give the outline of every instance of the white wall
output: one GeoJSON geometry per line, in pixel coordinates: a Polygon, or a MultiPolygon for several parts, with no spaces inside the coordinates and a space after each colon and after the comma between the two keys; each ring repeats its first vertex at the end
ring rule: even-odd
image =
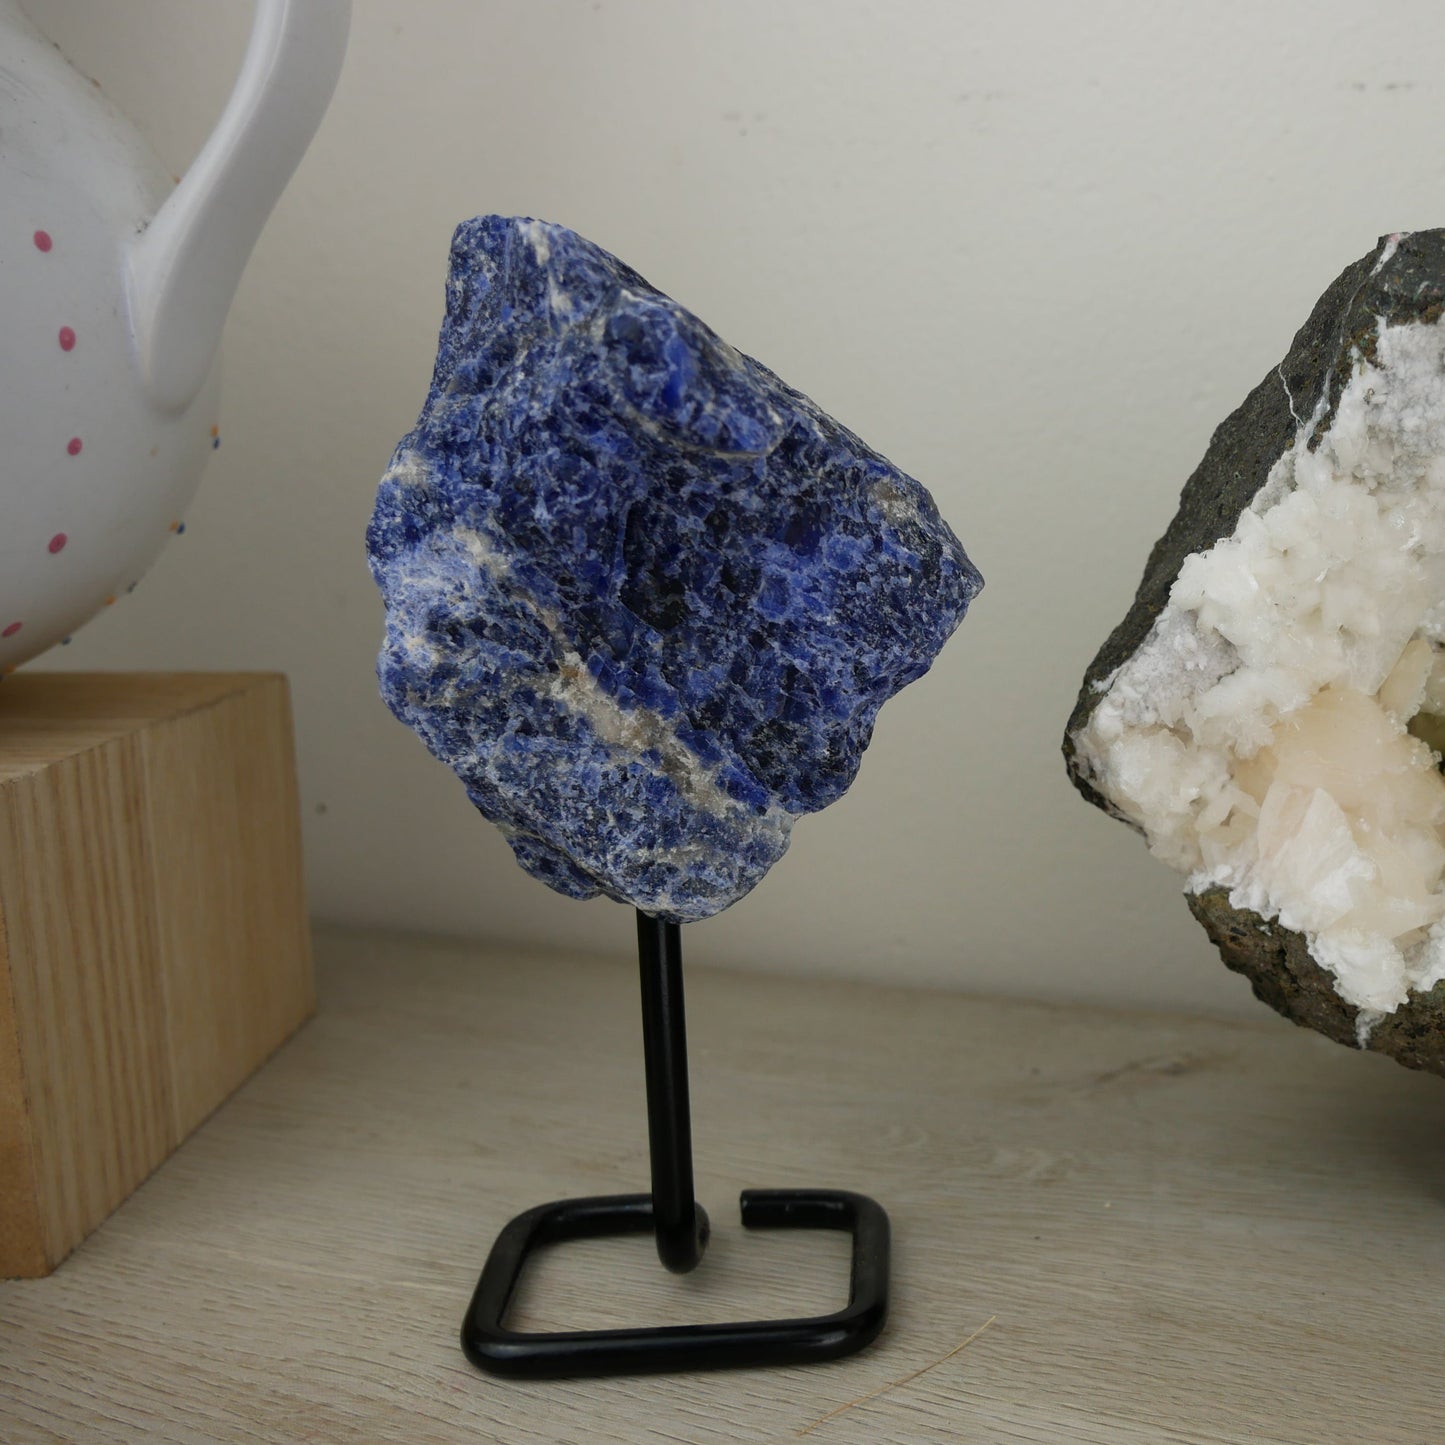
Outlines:
{"type": "MultiPolygon", "coordinates": [[[[691,956],[763,968],[886,976],[982,990],[1216,1008],[1255,1008],[1189,918],[1173,875],[1069,788],[1056,749],[1084,665],[1127,606],[1145,557],[1215,426],[1279,358],[1320,290],[1384,231],[1445,223],[1445,9],[1437,1],[1019,0],[358,0],[352,48],[330,116],[258,246],[227,327],[223,439],[187,529],[138,591],[53,660],[72,667],[285,668],[295,687],[312,898],[325,917],[620,951],[630,947],[631,915],[614,904],[567,902],[527,879],[451,778],[384,709],[371,676],[381,617],[361,548],[375,481],[421,404],[435,341],[448,236],[456,220],[490,210],[563,221],[608,247],[926,482],[989,581],[932,674],[886,708],[857,785],[839,805],[799,825],[791,854],[743,904],[692,931],[691,956]]],[[[34,17],[146,132],[172,169],[183,169],[219,107],[243,45],[250,7],[237,0],[26,0],[34,17]]]]}

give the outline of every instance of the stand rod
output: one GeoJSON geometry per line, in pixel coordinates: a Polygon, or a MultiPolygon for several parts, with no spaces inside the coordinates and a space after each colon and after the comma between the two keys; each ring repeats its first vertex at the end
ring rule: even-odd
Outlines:
{"type": "Polygon", "coordinates": [[[665,1267],[676,1274],[689,1272],[699,1264],[709,1239],[709,1219],[695,1201],[680,926],[637,911],[637,923],[654,1226],[657,1254],[665,1267]]]}

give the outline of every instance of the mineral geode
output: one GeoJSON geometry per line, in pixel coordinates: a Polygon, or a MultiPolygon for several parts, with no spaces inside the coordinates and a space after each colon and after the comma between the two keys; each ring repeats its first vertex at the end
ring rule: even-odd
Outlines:
{"type": "Polygon", "coordinates": [[[386,701],[460,777],[478,809],[501,828],[525,870],[573,898],[604,894],[675,922],[710,916],[748,892],[785,851],[794,819],[834,802],[852,782],[882,702],[927,670],[982,583],[924,488],[609,254],[566,229],[532,220],[486,217],[461,224],[453,239],[443,327],[432,384],[416,428],[403,439],[382,482],[367,538],[372,568],[388,610],[379,674],[386,701]]]}
{"type": "Polygon", "coordinates": [[[1341,275],[1320,300],[1285,358],[1220,427],[1182,494],[1179,511],[1151,555],[1133,607],[1091,664],[1064,740],[1070,775],[1086,797],[1143,832],[1153,852],[1187,875],[1188,902],[1231,967],[1249,976],[1258,995],[1288,1017],[1339,1040],[1445,1074],[1445,787],[1438,750],[1445,738],[1445,230],[1390,235],[1341,275]]]}

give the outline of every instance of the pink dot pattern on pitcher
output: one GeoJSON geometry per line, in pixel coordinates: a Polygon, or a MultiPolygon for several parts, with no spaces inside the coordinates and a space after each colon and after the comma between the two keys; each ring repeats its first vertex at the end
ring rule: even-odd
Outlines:
{"type": "MultiPolygon", "coordinates": [[[[52,250],[54,242],[49,232],[43,229],[36,229],[32,238],[35,248],[44,254],[52,250]]],[[[71,326],[62,326],[59,330],[57,339],[61,349],[68,352],[76,345],[76,333],[71,326]]],[[[66,532],[56,532],[48,542],[48,553],[55,555],[63,551],[69,540],[66,532]]],[[[79,455],[83,449],[83,440],[75,435],[67,441],[66,450],[71,457],[79,455]]],[[[21,622],[17,621],[10,624],[0,632],[0,636],[9,637],[19,632],[22,626],[21,622]]]]}
{"type": "MultiPolygon", "coordinates": [[[[71,325],[63,325],[57,331],[57,341],[61,350],[67,353],[75,349],[78,334],[71,325]]],[[[36,229],[32,235],[32,242],[36,250],[44,254],[50,253],[54,245],[53,237],[45,229],[36,229]]],[[[47,549],[51,555],[57,555],[65,549],[70,539],[66,532],[57,532],[48,540],[47,549]]],[[[20,633],[24,625],[22,620],[15,620],[0,628],[0,639],[9,639],[20,633]]],[[[80,456],[85,446],[80,436],[73,436],[66,442],[66,452],[72,457],[80,456]]],[[[212,426],[209,430],[213,448],[219,445],[218,427],[212,426]]],[[[184,523],[177,520],[171,523],[171,531],[182,534],[185,530],[184,523]]],[[[0,668],[0,676],[16,670],[12,664],[0,668]]],[[[105,606],[113,606],[117,599],[113,594],[105,599],[105,606]]],[[[133,591],[136,584],[132,583],[126,590],[133,591]]],[[[62,641],[67,644],[72,640],[67,636],[62,641]]]]}

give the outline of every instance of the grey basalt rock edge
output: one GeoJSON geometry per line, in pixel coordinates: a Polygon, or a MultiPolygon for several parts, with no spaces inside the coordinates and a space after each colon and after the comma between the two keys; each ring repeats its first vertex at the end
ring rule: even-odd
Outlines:
{"type": "MultiPolygon", "coordinates": [[[[1288,1019],[1350,1047],[1359,1047],[1358,1010],[1339,998],[1330,975],[1311,956],[1304,936],[1247,910],[1231,907],[1226,890],[1217,888],[1186,897],[1189,906],[1230,969],[1248,978],[1256,996],[1288,1019]]],[[[1372,1025],[1367,1046],[1409,1067],[1445,1075],[1445,984],[1414,997],[1394,1013],[1372,1025]]]]}
{"type": "MultiPolygon", "coordinates": [[[[1182,490],[1178,511],[1151,552],[1132,606],[1089,665],[1063,739],[1063,751],[1071,780],[1086,799],[1115,817],[1123,817],[1093,786],[1079,757],[1078,740],[1114,674],[1141,647],[1164,608],[1184,560],[1233,534],[1241,516],[1264,485],[1273,465],[1294,441],[1299,423],[1324,402],[1310,445],[1311,451],[1328,431],[1355,352],[1372,361],[1379,325],[1439,321],[1445,301],[1445,230],[1430,230],[1383,238],[1369,254],[1345,269],[1320,299],[1280,365],[1271,369],[1238,409],[1216,429],[1203,459],[1182,490]]],[[[1445,1074],[1445,983],[1416,995],[1370,1029],[1358,1030],[1360,1011],[1337,996],[1328,972],[1313,960],[1305,936],[1231,904],[1226,889],[1212,888],[1188,898],[1189,907],[1219,949],[1226,964],[1249,979],[1257,997],[1293,1021],[1355,1048],[1365,1034],[1368,1048],[1410,1067],[1445,1074]]]]}

